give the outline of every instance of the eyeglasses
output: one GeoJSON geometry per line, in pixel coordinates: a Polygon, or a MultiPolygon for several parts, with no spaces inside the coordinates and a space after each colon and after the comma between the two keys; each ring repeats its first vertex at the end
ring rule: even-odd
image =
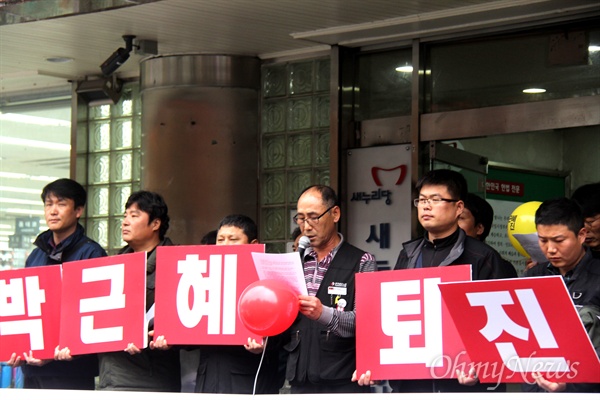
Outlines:
{"type": "Polygon", "coordinates": [[[293,218],[294,222],[298,225],[303,225],[306,221],[309,225],[313,226],[318,224],[321,217],[322,217],[336,206],[334,205],[325,210],[321,215],[314,217],[304,217],[297,215],[296,214],[293,218]]]}
{"type": "Polygon", "coordinates": [[[584,221],[584,226],[590,229],[591,229],[595,222],[599,220],[600,219],[600,215],[597,216],[592,218],[586,218],[584,221]]]}
{"type": "Polygon", "coordinates": [[[458,200],[451,199],[447,199],[435,197],[433,198],[418,198],[413,200],[413,203],[415,207],[428,205],[435,206],[439,205],[442,202],[457,202],[458,200]]]}

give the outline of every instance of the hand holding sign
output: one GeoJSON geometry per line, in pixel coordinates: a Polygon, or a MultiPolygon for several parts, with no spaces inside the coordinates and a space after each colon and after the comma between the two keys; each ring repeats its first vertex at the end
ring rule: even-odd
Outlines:
{"type": "Polygon", "coordinates": [[[251,283],[240,296],[238,308],[239,317],[247,329],[258,335],[265,336],[273,336],[283,332],[292,324],[298,313],[298,297],[288,286],[281,282],[274,280],[264,280],[251,283]]]}

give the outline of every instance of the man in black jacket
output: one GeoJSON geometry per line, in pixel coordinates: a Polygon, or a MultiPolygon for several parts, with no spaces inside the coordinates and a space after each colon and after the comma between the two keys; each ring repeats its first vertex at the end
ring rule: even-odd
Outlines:
{"type": "MultiPolygon", "coordinates": [[[[106,256],[104,249],[97,243],[85,235],[85,230],[78,222],[83,212],[86,203],[87,195],[85,189],[76,181],[66,178],[62,178],[48,184],[43,188],[41,196],[44,206],[44,216],[49,229],[38,236],[34,243],[37,247],[26,260],[26,267],[34,267],[60,264],[66,262],[88,259],[106,256]]],[[[77,357],[71,363],[48,360],[39,360],[31,353],[20,356],[13,354],[7,365],[16,366],[22,365],[24,379],[24,388],[33,389],[62,389],[95,390],[95,378],[98,374],[98,363],[96,355],[88,355],[77,357]]]]}
{"type": "MultiPolygon", "coordinates": [[[[165,351],[155,350],[148,348],[141,350],[132,345],[126,351],[118,352],[102,353],[98,355],[100,362],[100,375],[99,390],[106,390],[148,391],[179,392],[181,387],[179,351],[175,349],[165,351]]],[[[161,195],[147,191],[139,191],[131,194],[126,203],[126,208],[122,226],[122,238],[129,244],[118,252],[121,254],[147,251],[146,291],[146,304],[147,310],[153,306],[155,297],[156,247],[174,245],[166,235],[169,225],[168,207],[161,195]]]]}
{"type": "MultiPolygon", "coordinates": [[[[210,345],[200,346],[201,353],[196,382],[195,392],[203,393],[254,394],[254,381],[260,365],[260,371],[256,386],[256,394],[278,394],[279,388],[277,380],[278,358],[277,348],[273,342],[276,338],[270,338],[261,365],[261,355],[264,346],[249,338],[245,346],[217,345],[210,345]]],[[[254,244],[258,243],[258,231],[255,221],[244,215],[235,214],[227,216],[220,221],[216,239],[216,245],[235,245],[254,244]]]]}
{"type": "MultiPolygon", "coordinates": [[[[533,277],[559,275],[563,277],[568,291],[574,304],[578,307],[585,306],[600,307],[600,260],[593,258],[591,249],[584,247],[586,236],[582,214],[578,205],[575,201],[564,198],[543,201],[536,212],[535,220],[539,244],[549,262],[536,265],[525,272],[525,277],[533,277]]],[[[557,391],[578,392],[600,392],[600,383],[590,384],[584,383],[570,384],[547,381],[541,374],[537,374],[536,384],[532,385],[523,384],[524,391],[546,391],[553,392],[557,391]]]]}
{"type": "MultiPolygon", "coordinates": [[[[464,201],[464,208],[459,218],[458,223],[459,227],[464,230],[466,234],[484,243],[491,230],[494,216],[494,211],[490,203],[481,197],[473,193],[468,193],[464,201]]],[[[502,258],[505,277],[517,277],[515,267],[508,261],[502,258]]]]}
{"type": "MultiPolygon", "coordinates": [[[[515,269],[507,269],[501,257],[493,248],[478,240],[468,236],[459,228],[458,221],[464,209],[464,202],[467,197],[467,184],[465,179],[460,173],[445,169],[429,171],[419,181],[416,187],[419,197],[412,202],[418,210],[418,220],[426,231],[425,236],[405,243],[394,269],[406,269],[471,264],[472,280],[482,280],[517,277],[515,269]]],[[[496,390],[505,390],[505,386],[485,385],[477,383],[473,377],[459,375],[459,380],[452,379],[428,380],[391,380],[390,385],[395,392],[464,392],[496,390]]]]}
{"type": "Polygon", "coordinates": [[[295,221],[302,229],[303,234],[310,239],[310,246],[304,251],[302,260],[308,295],[299,295],[300,313],[288,332],[289,338],[284,348],[289,352],[286,377],[290,383],[292,393],[323,393],[368,392],[370,388],[361,386],[348,380],[355,369],[356,346],[355,333],[355,273],[375,271],[376,262],[373,256],[347,243],[337,229],[337,224],[341,216],[336,194],[332,188],[320,184],[305,189],[298,199],[295,221]]]}

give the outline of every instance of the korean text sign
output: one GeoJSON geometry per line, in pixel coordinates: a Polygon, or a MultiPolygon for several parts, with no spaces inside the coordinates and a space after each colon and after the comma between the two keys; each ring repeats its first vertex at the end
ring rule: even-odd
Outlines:
{"type": "Polygon", "coordinates": [[[561,276],[441,284],[440,288],[444,301],[448,307],[474,365],[480,380],[485,383],[506,382],[522,382],[533,383],[531,372],[542,372],[548,380],[558,382],[598,382],[600,378],[600,363],[566,288],[561,276]]]}
{"type": "Polygon", "coordinates": [[[240,295],[248,285],[258,280],[252,257],[252,252],[264,253],[264,244],[246,245],[206,246],[178,246],[158,247],[157,252],[157,275],[155,325],[155,335],[163,335],[169,344],[245,344],[250,336],[260,342],[261,338],[247,330],[239,318],[237,309],[240,295]]]}
{"type": "Polygon", "coordinates": [[[59,341],[59,321],[61,298],[61,273],[59,265],[0,271],[0,339],[2,343],[0,347],[0,360],[8,360],[13,352],[20,355],[31,350],[35,358],[46,359],[54,357],[54,350],[59,341]]]}
{"type": "Polygon", "coordinates": [[[133,253],[64,263],[63,270],[60,348],[69,347],[72,355],[117,351],[121,351],[126,348],[128,343],[133,343],[139,348],[146,348],[147,341],[145,309],[146,283],[146,252],[133,253]]]}
{"type": "Polygon", "coordinates": [[[442,282],[464,281],[471,279],[471,269],[469,265],[447,267],[425,268],[379,272],[372,274],[356,274],[356,328],[357,350],[357,371],[360,375],[369,369],[372,373],[372,379],[425,379],[450,378],[454,376],[454,366],[463,362],[469,362],[451,317],[442,301],[438,286],[442,282]]]}

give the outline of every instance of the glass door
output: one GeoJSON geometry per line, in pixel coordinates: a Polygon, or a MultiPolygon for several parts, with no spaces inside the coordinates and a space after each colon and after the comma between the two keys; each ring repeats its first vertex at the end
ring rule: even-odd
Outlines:
{"type": "Polygon", "coordinates": [[[429,162],[428,164],[429,170],[446,168],[454,170],[461,173],[467,181],[469,192],[476,194],[485,199],[486,187],[486,178],[488,171],[488,158],[459,149],[451,145],[439,142],[430,142],[428,150],[429,162]]]}

